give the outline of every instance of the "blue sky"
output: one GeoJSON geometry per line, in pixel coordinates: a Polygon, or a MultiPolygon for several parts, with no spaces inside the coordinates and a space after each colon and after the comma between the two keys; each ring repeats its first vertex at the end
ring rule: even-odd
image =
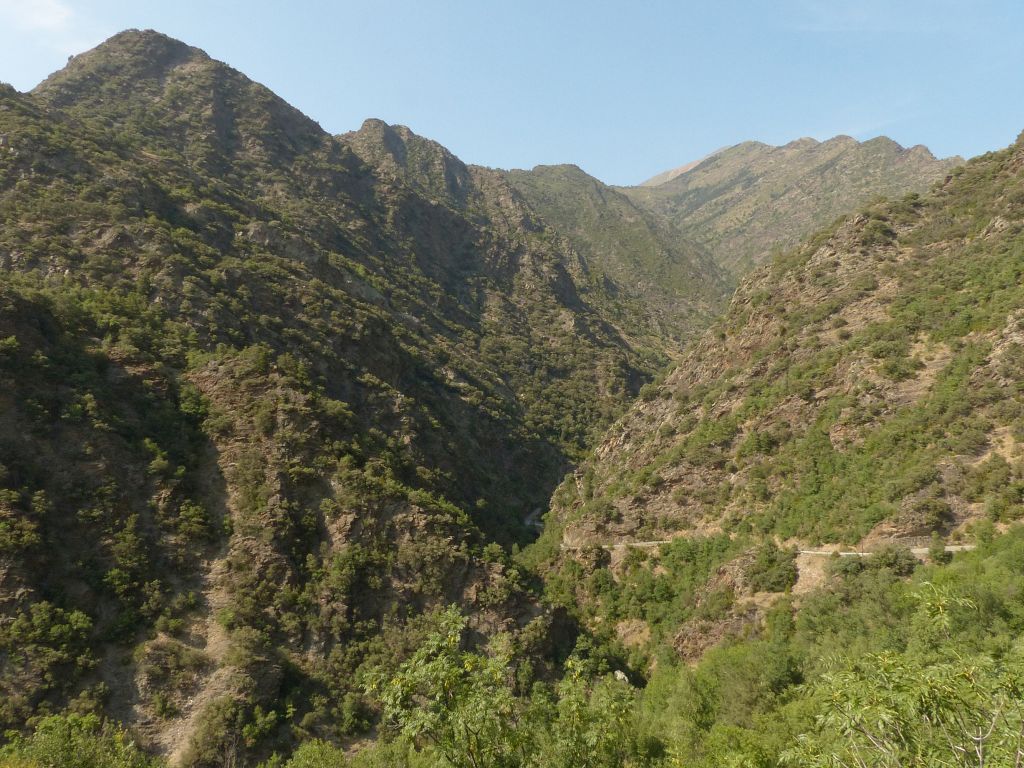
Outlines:
{"type": "Polygon", "coordinates": [[[154,28],[198,46],[265,84],[335,133],[354,129],[367,117],[378,117],[442,142],[466,161],[505,168],[571,161],[605,181],[628,185],[727,145],[751,138],[777,144],[807,135],[821,139],[843,133],[862,139],[885,133],[905,145],[924,143],[937,154],[970,156],[1009,144],[1024,127],[1024,3],[1019,0],[707,0],[703,2],[572,0],[365,0],[361,2],[227,2],[183,0],[0,0],[0,78],[25,91],[77,53],[128,27],[154,28]]]}

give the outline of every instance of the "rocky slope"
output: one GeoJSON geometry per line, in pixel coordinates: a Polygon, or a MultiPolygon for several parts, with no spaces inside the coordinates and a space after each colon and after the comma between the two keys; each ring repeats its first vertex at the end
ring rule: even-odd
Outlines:
{"type": "Polygon", "coordinates": [[[566,235],[595,271],[599,270],[622,289],[623,295],[641,308],[650,319],[649,325],[637,333],[656,339],[669,337],[676,341],[677,348],[704,329],[724,307],[730,288],[708,251],[683,235],[674,222],[638,207],[626,194],[606,185],[574,166],[538,166],[530,171],[509,171],[506,179],[550,224],[566,235]]]}
{"type": "Polygon", "coordinates": [[[396,664],[425,611],[452,602],[472,607],[476,632],[511,629],[542,673],[557,618],[541,609],[501,547],[527,535],[523,520],[543,505],[565,470],[649,377],[661,354],[629,340],[631,309],[609,277],[593,275],[585,258],[521,199],[500,174],[468,168],[436,144],[374,122],[355,135],[334,138],[267,90],[194,48],[152,32],[130,31],[75,59],[28,95],[0,87],[0,376],[4,377],[0,469],[0,723],[6,729],[61,706],[104,709],[134,727],[146,745],[188,765],[217,765],[315,734],[336,738],[362,732],[370,720],[354,674],[368,659],[396,664]]]}
{"type": "Polygon", "coordinates": [[[645,187],[655,187],[670,181],[683,174],[691,170],[701,163],[719,153],[731,147],[723,147],[697,159],[658,174],[642,182],[636,186],[645,187]]]}
{"type": "Polygon", "coordinates": [[[590,460],[556,494],[551,527],[568,547],[603,541],[653,540],[720,532],[768,534],[781,541],[860,543],[955,532],[980,515],[1003,521],[1021,514],[1023,415],[1020,395],[1024,358],[1024,293],[1020,281],[1024,258],[1024,140],[1005,150],[978,158],[958,169],[930,194],[869,206],[772,261],[742,284],[725,315],[689,351],[673,373],[615,424],[590,460]]]}
{"type": "Polygon", "coordinates": [[[909,192],[923,192],[960,162],[961,158],[937,159],[922,145],[906,149],[884,136],[861,143],[844,135],[821,143],[807,137],[779,147],[749,141],[718,151],[699,162],[659,176],[640,186],[621,189],[638,207],[678,225],[683,237],[706,248],[724,271],[735,279],[769,259],[773,252],[788,249],[843,214],[877,197],[897,197],[909,192]]]}
{"type": "MultiPolygon", "coordinates": [[[[568,239],[593,270],[609,277],[620,293],[616,295],[631,311],[608,310],[638,341],[655,349],[666,335],[676,342],[673,353],[699,334],[722,311],[738,279],[777,252],[794,246],[825,224],[872,199],[923,191],[942,178],[960,159],[936,160],[924,146],[905,149],[885,137],[861,143],[846,136],[822,143],[805,138],[777,148],[752,141],[719,150],[705,158],[660,175],[637,187],[615,188],[604,184],[573,165],[546,166],[506,172],[505,179],[543,220],[568,239]]],[[[423,174],[423,186],[437,190],[458,177],[438,157],[433,175],[423,174]]],[[[424,152],[411,154],[424,170],[424,152]]]]}
{"type": "Polygon", "coordinates": [[[545,572],[550,599],[573,608],[595,630],[635,648],[640,665],[658,648],[674,648],[674,658],[693,663],[721,639],[758,637],[775,606],[817,605],[835,585],[836,574],[857,571],[827,557],[828,550],[884,551],[874,559],[897,573],[908,573],[926,547],[975,540],[976,532],[1007,527],[1024,515],[1024,135],[1012,147],[971,160],[931,193],[866,207],[756,271],[741,285],[724,316],[687,352],[674,371],[613,426],[593,455],[555,494],[543,536],[527,557],[545,572]],[[797,602],[780,601],[791,589],[797,602]]]}

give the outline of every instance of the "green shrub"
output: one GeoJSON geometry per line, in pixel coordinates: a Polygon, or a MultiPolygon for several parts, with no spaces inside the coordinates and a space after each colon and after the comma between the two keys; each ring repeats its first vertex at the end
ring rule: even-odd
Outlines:
{"type": "Polygon", "coordinates": [[[136,746],[126,731],[93,715],[68,714],[48,717],[41,720],[29,737],[15,737],[9,745],[0,750],[0,765],[17,766],[20,759],[24,764],[41,768],[158,768],[163,763],[148,757],[136,746]]]}
{"type": "Polygon", "coordinates": [[[746,576],[753,591],[782,592],[789,590],[795,583],[798,577],[795,549],[781,549],[773,541],[767,541],[755,550],[754,558],[747,570],[746,576]]]}

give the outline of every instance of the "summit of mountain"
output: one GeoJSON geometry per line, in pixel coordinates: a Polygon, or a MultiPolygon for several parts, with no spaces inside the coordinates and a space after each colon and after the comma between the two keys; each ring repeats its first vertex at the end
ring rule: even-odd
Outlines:
{"type": "Polygon", "coordinates": [[[190,162],[211,173],[228,173],[232,163],[265,168],[323,145],[328,137],[318,124],[266,88],[199,49],[152,30],[128,30],[118,34],[93,49],[72,58],[65,67],[47,78],[30,93],[33,99],[74,117],[101,118],[107,128],[145,138],[146,149],[180,152],[190,162]]]}

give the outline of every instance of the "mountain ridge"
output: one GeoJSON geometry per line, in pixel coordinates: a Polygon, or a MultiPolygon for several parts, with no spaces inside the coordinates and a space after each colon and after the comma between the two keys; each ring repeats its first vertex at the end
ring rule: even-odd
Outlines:
{"type": "Polygon", "coordinates": [[[773,250],[787,249],[838,216],[869,201],[871,197],[925,191],[929,183],[939,180],[963,159],[959,158],[936,159],[922,144],[907,149],[885,136],[860,142],[848,136],[837,136],[822,142],[806,137],[778,147],[758,142],[743,142],[715,153],[684,173],[659,185],[619,188],[639,206],[680,225],[684,235],[716,253],[718,265],[736,279],[769,258],[773,250]]]}
{"type": "Polygon", "coordinates": [[[1024,138],[1008,149],[971,160],[925,197],[910,193],[902,200],[874,204],[842,220],[796,250],[783,254],[745,278],[724,315],[690,350],[671,375],[618,422],[560,497],[574,499],[574,513],[562,502],[556,505],[566,516],[566,540],[578,547],[607,528],[613,538],[666,538],[675,529],[726,530],[759,525],[782,538],[845,543],[961,530],[977,518],[979,506],[963,496],[963,482],[984,458],[997,464],[1016,455],[1016,409],[1004,400],[1014,393],[1011,357],[1020,345],[1019,321],[1021,294],[1014,292],[1015,249],[1020,240],[1019,189],[1024,138]],[[813,483],[800,481],[801,471],[814,475],[824,484],[841,484],[862,450],[878,461],[923,462],[918,485],[875,490],[864,499],[851,487],[819,504],[834,518],[817,520],[801,499],[813,483]],[[904,447],[883,443],[927,410],[946,435],[929,446],[915,434],[904,447]],[[962,286],[965,295],[939,313],[933,285],[962,286]],[[975,412],[954,409],[944,398],[966,386],[979,388],[970,397],[975,412]],[[941,498],[944,511],[938,518],[924,514],[928,499],[941,498]],[[975,300],[969,296],[999,296],[999,302],[975,300]],[[581,503],[576,490],[582,486],[591,489],[581,503]],[[801,446],[815,455],[790,455],[801,446]],[[988,266],[969,262],[982,254],[988,266]],[[701,490],[722,488],[714,498],[701,490]]]}
{"type": "Polygon", "coordinates": [[[701,164],[701,163],[719,153],[728,149],[733,145],[721,147],[697,159],[684,164],[659,173],[635,185],[627,185],[632,186],[648,187],[659,186],[691,170],[701,164]]]}
{"type": "MultiPolygon", "coordinates": [[[[160,32],[129,30],[77,58],[26,95],[0,86],[0,611],[0,729],[26,730],[51,711],[100,712],[129,727],[145,748],[192,768],[277,761],[299,744],[356,743],[373,731],[386,709],[366,678],[399,679],[430,651],[452,603],[471,615],[445,642],[458,646],[458,676],[480,670],[546,709],[588,706],[618,684],[623,714],[658,649],[693,662],[719,639],[772,631],[792,620],[783,592],[793,585],[787,542],[930,532],[963,535],[982,513],[1011,521],[1019,482],[1019,330],[1020,145],[953,170],[927,195],[912,191],[946,167],[927,161],[896,180],[902,197],[862,209],[753,270],[727,304],[731,283],[751,265],[713,254],[714,227],[700,235],[668,210],[709,201],[644,199],[665,185],[686,185],[733,150],[727,149],[660,187],[622,191],[565,164],[508,172],[467,164],[438,143],[377,119],[336,137],[247,76],[160,32]],[[645,536],[672,543],[664,560],[638,558],[626,545],[645,536]],[[891,488],[864,471],[892,443],[891,488]],[[516,659],[496,675],[473,652],[516,659]],[[535,523],[550,505],[545,531],[533,545],[535,523]],[[954,445],[926,425],[949,427],[954,445]]],[[[788,220],[760,245],[800,237],[816,216],[791,205],[788,220]]],[[[878,176],[891,178],[893,146],[876,140],[878,176]]],[[[645,758],[667,753],[660,738],[629,746],[645,758]]],[[[721,183],[729,192],[753,175],[732,165],[721,183]]],[[[825,145],[803,138],[773,151],[797,154],[825,145]]],[[[812,182],[798,189],[801,204],[817,192],[812,182]]]]}

